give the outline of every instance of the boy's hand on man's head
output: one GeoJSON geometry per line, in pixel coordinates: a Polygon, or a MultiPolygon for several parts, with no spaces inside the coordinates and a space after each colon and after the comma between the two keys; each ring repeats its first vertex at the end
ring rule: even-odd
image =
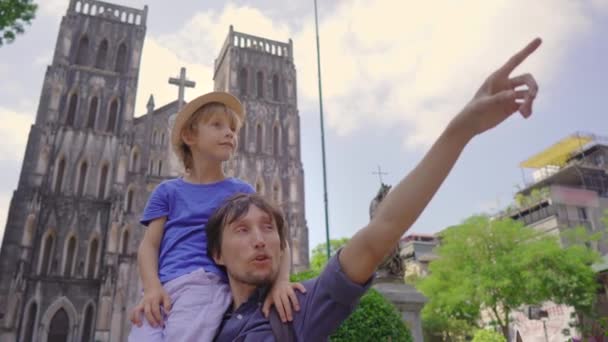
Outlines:
{"type": "Polygon", "coordinates": [[[262,311],[267,318],[270,312],[271,306],[274,304],[283,323],[293,320],[293,311],[299,311],[300,309],[299,302],[295,293],[296,289],[303,293],[307,293],[305,287],[299,283],[293,283],[283,280],[278,280],[273,285],[265,300],[262,311]]]}
{"type": "Polygon", "coordinates": [[[512,71],[540,46],[542,40],[538,38],[531,42],[524,48],[513,56],[501,67],[490,75],[484,82],[473,98],[465,107],[461,113],[453,120],[452,125],[456,125],[460,129],[464,129],[471,137],[484,132],[498,125],[517,110],[527,119],[531,114],[533,102],[538,92],[538,86],[532,74],[524,74],[510,78],[512,71]]]}

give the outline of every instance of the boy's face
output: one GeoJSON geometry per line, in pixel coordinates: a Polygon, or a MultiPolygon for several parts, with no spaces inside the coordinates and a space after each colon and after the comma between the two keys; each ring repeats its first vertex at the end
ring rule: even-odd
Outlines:
{"type": "Polygon", "coordinates": [[[202,156],[206,159],[210,159],[223,162],[229,160],[235,152],[237,144],[237,138],[236,129],[228,114],[222,113],[214,113],[206,120],[200,120],[197,125],[196,134],[190,137],[188,144],[190,146],[194,159],[197,155],[202,156]]]}
{"type": "Polygon", "coordinates": [[[270,214],[251,204],[246,214],[223,228],[221,244],[221,255],[214,259],[217,263],[226,267],[228,275],[231,281],[254,286],[263,286],[273,283],[279,271],[280,261],[282,253],[279,232],[270,214]]]}

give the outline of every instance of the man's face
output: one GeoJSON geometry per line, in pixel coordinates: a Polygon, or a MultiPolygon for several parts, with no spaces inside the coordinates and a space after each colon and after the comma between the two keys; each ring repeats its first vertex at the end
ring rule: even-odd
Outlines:
{"type": "Polygon", "coordinates": [[[221,248],[221,255],[215,260],[218,264],[226,267],[229,278],[234,281],[249,285],[257,286],[270,285],[275,279],[279,270],[282,251],[280,245],[280,237],[276,226],[271,216],[252,204],[245,215],[223,228],[221,248]]]}

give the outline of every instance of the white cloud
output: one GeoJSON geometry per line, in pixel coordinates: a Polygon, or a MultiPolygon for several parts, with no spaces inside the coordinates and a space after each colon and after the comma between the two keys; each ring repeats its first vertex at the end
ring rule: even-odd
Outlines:
{"type": "Polygon", "coordinates": [[[155,103],[161,106],[177,99],[177,87],[168,84],[168,77],[177,77],[182,66],[187,68],[187,78],[196,82],[195,89],[187,88],[186,93],[186,99],[190,99],[197,95],[213,90],[213,63],[222,46],[227,35],[229,26],[234,24],[234,29],[256,35],[285,40],[289,35],[285,25],[278,26],[256,9],[245,7],[236,7],[228,4],[221,13],[213,11],[197,13],[177,32],[156,37],[147,38],[144,47],[140,72],[138,95],[136,107],[136,116],[145,113],[145,106],[151,93],[154,94],[155,103]]]}
{"type": "MultiPolygon", "coordinates": [[[[486,76],[531,39],[540,35],[544,40],[543,46],[518,72],[532,71],[539,81],[542,91],[550,88],[552,80],[570,43],[590,28],[590,7],[581,1],[559,0],[539,0],[531,3],[523,0],[494,1],[474,0],[460,2],[378,0],[374,1],[353,0],[340,3],[333,13],[324,15],[320,24],[324,101],[328,127],[345,136],[371,124],[398,125],[404,127],[404,143],[409,147],[427,145],[433,141],[447,122],[469,99],[486,76]]],[[[148,86],[144,80],[150,72],[162,74],[162,83],[154,84],[158,88],[165,87],[167,75],[176,75],[180,63],[191,68],[198,66],[208,70],[203,79],[196,79],[199,85],[210,86],[212,64],[224,41],[230,23],[239,31],[283,41],[293,36],[301,109],[317,109],[318,98],[315,35],[313,17],[298,32],[290,31],[287,23],[273,20],[257,9],[228,4],[221,12],[209,11],[196,13],[178,32],[150,39],[174,56],[168,59],[176,66],[166,72],[159,72],[157,62],[142,66],[141,88],[148,86]]],[[[139,95],[138,108],[148,99],[139,95]]],[[[607,0],[594,0],[596,8],[607,0]]],[[[152,49],[144,51],[145,60],[152,49]]]]}
{"type": "Polygon", "coordinates": [[[24,149],[29,135],[30,127],[33,123],[34,119],[32,115],[6,108],[0,107],[0,116],[4,122],[0,127],[0,136],[4,138],[4,143],[0,145],[0,160],[21,160],[23,157],[24,149]]]}
{"type": "Polygon", "coordinates": [[[36,2],[38,6],[38,13],[47,16],[54,16],[54,17],[63,15],[66,11],[69,5],[69,1],[63,0],[45,0],[36,2]]]}
{"type": "MultiPolygon", "coordinates": [[[[353,1],[344,2],[333,15],[325,17],[320,26],[324,100],[327,105],[327,125],[344,135],[374,122],[403,125],[408,131],[404,142],[410,147],[428,144],[433,141],[452,115],[465,104],[489,72],[499,66],[514,52],[536,36],[544,38],[544,45],[523,67],[520,72],[533,71],[543,87],[549,84],[569,43],[588,28],[588,20],[580,3],[566,0],[525,2],[521,1],[491,1],[475,0],[463,2],[411,1],[353,1]]],[[[311,24],[295,36],[296,62],[299,68],[299,87],[304,100],[317,101],[316,53],[310,49],[314,46],[314,28],[311,24]]]]}

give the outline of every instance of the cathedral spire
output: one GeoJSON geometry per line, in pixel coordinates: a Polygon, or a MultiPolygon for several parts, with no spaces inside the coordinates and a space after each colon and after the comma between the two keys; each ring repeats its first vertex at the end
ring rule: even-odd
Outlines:
{"type": "Polygon", "coordinates": [[[148,101],[146,106],[148,111],[148,113],[152,113],[155,107],[154,99],[153,94],[151,94],[148,101]]]}

